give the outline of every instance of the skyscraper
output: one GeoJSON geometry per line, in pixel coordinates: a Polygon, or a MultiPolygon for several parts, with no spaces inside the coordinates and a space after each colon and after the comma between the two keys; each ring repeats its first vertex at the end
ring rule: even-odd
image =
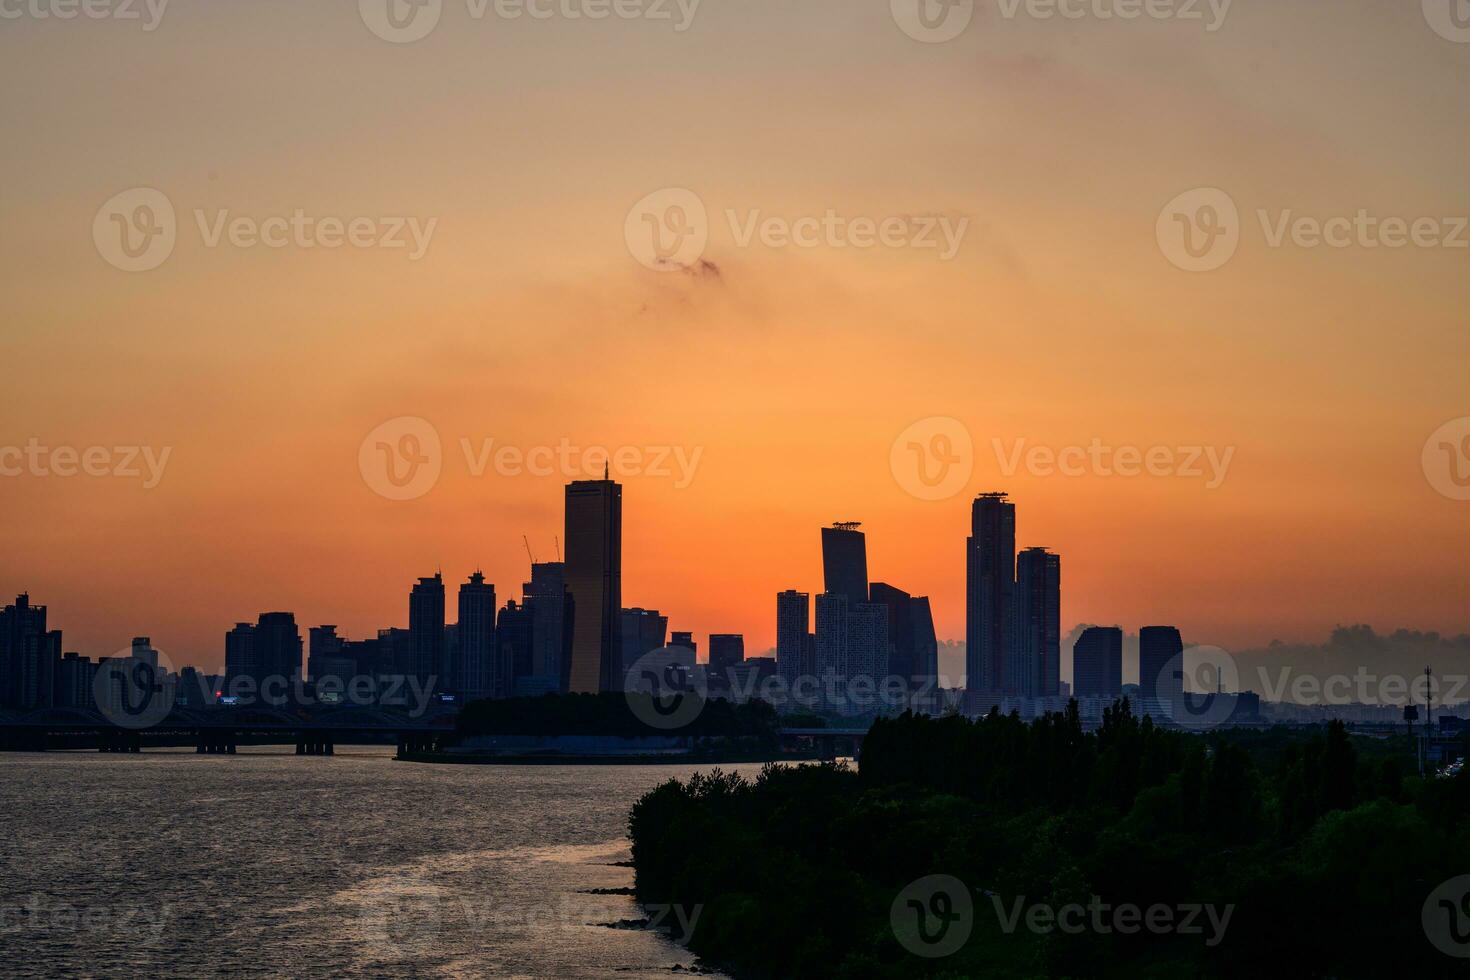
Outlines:
{"type": "Polygon", "coordinates": [[[626,678],[628,672],[644,655],[664,647],[667,630],[667,617],[659,614],[658,610],[646,610],[639,607],[621,610],[620,624],[621,678],[626,678]]]}
{"type": "Polygon", "coordinates": [[[577,693],[595,693],[599,691],[622,689],[619,622],[621,607],[621,485],[606,479],[598,481],[575,481],[567,485],[565,501],[566,585],[574,606],[574,615],[568,690],[577,693]]]}
{"type": "Polygon", "coordinates": [[[915,643],[912,614],[912,595],[887,583],[875,582],[870,585],[871,602],[886,606],[887,612],[889,652],[888,659],[888,673],[907,679],[914,673],[915,643]]]}
{"type": "Polygon", "coordinates": [[[445,628],[445,591],[441,573],[437,573],[431,577],[420,578],[411,591],[409,606],[409,631],[411,650],[411,668],[408,672],[426,685],[435,677],[440,690],[452,686],[454,673],[446,661],[445,628]]]}
{"type": "Polygon", "coordinates": [[[815,674],[822,678],[832,677],[845,678],[848,670],[849,610],[848,598],[845,594],[825,592],[815,597],[815,674]]]}
{"type": "Polygon", "coordinates": [[[514,599],[509,599],[499,613],[495,637],[495,665],[492,670],[512,678],[512,691],[515,696],[538,696],[558,691],[559,678],[551,675],[536,675],[532,665],[534,654],[534,628],[531,609],[524,605],[518,605],[514,599]]]}
{"type": "Polygon", "coordinates": [[[1116,699],[1122,695],[1122,629],[1115,627],[1090,627],[1085,629],[1074,645],[1073,662],[1073,694],[1079,698],[1086,697],[1116,699]]]}
{"type": "MultiPolygon", "coordinates": [[[[846,678],[850,681],[855,678],[862,678],[870,695],[875,695],[889,672],[890,637],[889,624],[889,607],[881,603],[860,603],[849,608],[849,634],[846,678]]],[[[858,705],[863,709],[869,705],[858,705]]]]}
{"type": "Polygon", "coordinates": [[[238,688],[235,682],[241,678],[249,678],[257,684],[264,673],[256,648],[255,624],[247,622],[239,622],[225,634],[225,678],[227,689],[226,694],[234,695],[238,688]]]}
{"type": "Polygon", "coordinates": [[[717,678],[719,683],[727,683],[730,676],[729,670],[745,660],[743,634],[709,634],[709,667],[712,679],[717,678]]]}
{"type": "Polygon", "coordinates": [[[523,604],[529,624],[527,659],[517,660],[514,673],[516,689],[536,694],[566,690],[570,672],[571,625],[574,620],[574,612],[565,581],[565,565],[560,562],[531,563],[531,580],[523,586],[523,604]]]}
{"type": "MultiPolygon", "coordinates": [[[[933,697],[937,699],[938,673],[938,643],[930,601],[927,596],[917,596],[910,599],[910,617],[913,634],[913,644],[912,677],[914,685],[920,690],[929,689],[933,697]]],[[[937,701],[931,699],[920,706],[927,710],[934,710],[937,701]]]]}
{"type": "Polygon", "coordinates": [[[1182,639],[1178,629],[1170,626],[1146,626],[1140,632],[1140,698],[1143,703],[1142,712],[1167,716],[1171,715],[1174,705],[1182,699],[1183,690],[1182,673],[1182,639]]]}
{"type": "Polygon", "coordinates": [[[779,674],[788,687],[806,671],[803,666],[803,654],[810,626],[810,594],[787,589],[777,595],[777,661],[779,674]]]}
{"type": "Polygon", "coordinates": [[[31,605],[28,594],[20,594],[14,603],[0,611],[0,704],[26,708],[51,705],[54,690],[56,665],[61,656],[61,632],[47,630],[47,607],[31,605]]]}
{"type": "Polygon", "coordinates": [[[859,530],[860,524],[855,522],[842,522],[821,529],[825,592],[846,596],[849,608],[868,601],[868,576],[866,554],[865,535],[859,530]]]}
{"type": "Polygon", "coordinates": [[[495,655],[495,623],[497,611],[495,585],[486,582],[483,573],[477,570],[459,587],[457,618],[457,675],[453,687],[468,699],[484,697],[505,697],[510,695],[512,681],[508,671],[498,668],[502,662],[495,655]]]}
{"type": "Polygon", "coordinates": [[[1017,557],[1014,634],[1005,688],[1008,693],[1029,697],[1055,697],[1059,695],[1060,671],[1060,557],[1044,548],[1027,548],[1017,557]]]}
{"type": "Polygon", "coordinates": [[[302,668],[302,640],[293,614],[289,612],[262,613],[258,618],[254,631],[255,654],[263,673],[262,678],[278,678],[287,683],[300,676],[302,668]]]}
{"type": "Polygon", "coordinates": [[[1012,636],[1011,623],[1015,576],[1015,507],[1003,493],[986,493],[978,496],[972,504],[971,533],[967,540],[966,581],[966,653],[967,691],[992,695],[1003,693],[1005,684],[1005,660],[1012,636]]]}

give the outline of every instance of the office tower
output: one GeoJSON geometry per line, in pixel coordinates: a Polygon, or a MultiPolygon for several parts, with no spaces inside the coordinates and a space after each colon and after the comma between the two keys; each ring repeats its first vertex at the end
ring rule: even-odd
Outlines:
{"type": "Polygon", "coordinates": [[[1077,698],[1095,698],[1118,699],[1122,692],[1122,629],[1115,627],[1090,627],[1085,629],[1074,645],[1073,692],[1077,698]]]}
{"type": "Polygon", "coordinates": [[[394,670],[391,645],[379,637],[357,641],[345,639],[342,644],[342,656],[351,663],[354,675],[375,679],[393,674],[394,670]]]}
{"type": "Polygon", "coordinates": [[[849,605],[847,595],[825,592],[815,597],[815,675],[824,678],[831,677],[844,678],[848,675],[849,605]]]}
{"type": "Polygon", "coordinates": [[[20,594],[14,603],[0,611],[0,704],[24,708],[51,706],[54,696],[56,666],[61,656],[61,632],[46,630],[47,606],[31,606],[28,594],[20,594]]]}
{"type": "Polygon", "coordinates": [[[888,657],[888,672],[909,681],[915,673],[915,637],[912,613],[913,599],[909,594],[891,585],[879,582],[870,584],[870,596],[873,603],[883,605],[887,610],[889,644],[888,657]]]}
{"type": "Polygon", "coordinates": [[[493,669],[510,677],[512,694],[517,697],[536,696],[558,692],[559,678],[553,675],[537,674],[533,666],[535,637],[532,609],[526,605],[518,605],[514,599],[509,599],[499,613],[495,635],[496,651],[496,665],[493,669]]]}
{"type": "Polygon", "coordinates": [[[1055,697],[1059,695],[1060,671],[1060,557],[1044,548],[1027,548],[1018,555],[1015,591],[1014,640],[1009,660],[1013,667],[1006,684],[1006,692],[1027,697],[1055,697]]]}
{"type": "Polygon", "coordinates": [[[870,687],[870,691],[875,694],[889,672],[889,607],[881,603],[860,603],[849,608],[848,668],[845,675],[847,679],[862,678],[870,687]]]}
{"type": "Polygon", "coordinates": [[[821,529],[825,592],[846,596],[849,608],[868,601],[868,578],[866,556],[865,535],[859,530],[860,524],[855,522],[841,522],[821,529]]]}
{"type": "Polygon", "coordinates": [[[302,640],[294,618],[294,614],[287,612],[261,613],[255,627],[255,640],[256,653],[265,677],[279,678],[287,683],[300,676],[302,667],[302,640]]]}
{"type": "Polygon", "coordinates": [[[94,707],[93,688],[97,667],[96,663],[74,652],[66,652],[56,668],[54,706],[87,709],[94,707]]]}
{"type": "Polygon", "coordinates": [[[154,668],[158,668],[158,651],[152,646],[150,636],[133,637],[131,644],[131,659],[143,662],[154,668]]]}
{"type": "Polygon", "coordinates": [[[910,619],[912,634],[912,676],[917,687],[937,688],[939,671],[937,637],[929,598],[925,596],[915,596],[910,599],[910,619]]]}
{"type": "Polygon", "coordinates": [[[453,683],[453,688],[468,699],[487,697],[507,697],[511,693],[513,681],[509,670],[499,669],[503,665],[495,655],[495,625],[497,610],[495,586],[485,581],[483,573],[477,570],[459,588],[455,664],[458,671],[453,683]]]}
{"type": "Polygon", "coordinates": [[[718,678],[723,682],[729,680],[729,669],[745,661],[743,634],[709,634],[709,666],[711,674],[718,678]]]}
{"type": "Polygon", "coordinates": [[[1003,493],[986,493],[978,496],[972,504],[971,533],[967,540],[966,585],[966,654],[967,690],[983,694],[1002,694],[1005,687],[1005,660],[1011,641],[1011,621],[1015,574],[1015,507],[1003,493]]]}
{"type": "Polygon", "coordinates": [[[816,638],[815,632],[808,632],[803,642],[800,675],[804,677],[813,677],[817,676],[816,638]]]}
{"type": "Polygon", "coordinates": [[[568,690],[582,694],[622,688],[619,621],[621,607],[621,485],[606,479],[598,481],[575,481],[567,485],[565,498],[566,586],[575,608],[568,690]]]}
{"type": "Polygon", "coordinates": [[[620,677],[624,679],[639,659],[651,652],[664,647],[667,628],[667,617],[660,615],[657,610],[647,610],[640,608],[622,609],[620,617],[620,677]]]}
{"type": "Polygon", "coordinates": [[[257,650],[255,625],[248,622],[240,622],[227,632],[225,639],[225,676],[229,694],[235,694],[237,689],[236,681],[241,678],[250,678],[256,685],[264,674],[257,650]]]}
{"type": "Polygon", "coordinates": [[[410,629],[396,628],[379,629],[378,637],[386,667],[385,675],[400,677],[416,676],[416,659],[410,629]]]}
{"type": "Polygon", "coordinates": [[[777,594],[777,636],[776,657],[780,676],[789,687],[798,677],[810,672],[803,663],[806,641],[810,627],[810,598],[808,593],[787,590],[777,594]]]}
{"type": "Polygon", "coordinates": [[[441,573],[437,573],[432,577],[420,578],[411,591],[409,607],[409,630],[412,653],[409,673],[427,685],[432,677],[439,689],[448,689],[452,684],[454,674],[450,665],[446,663],[445,628],[445,591],[441,573]]]}
{"type": "Polygon", "coordinates": [[[1178,628],[1166,626],[1148,626],[1140,630],[1140,690],[1141,712],[1153,715],[1157,719],[1173,716],[1174,706],[1182,700],[1183,690],[1182,640],[1178,628]]]}
{"type": "Polygon", "coordinates": [[[697,651],[698,645],[692,632],[676,631],[671,634],[670,642],[670,646],[677,647],[688,650],[692,656],[690,657],[691,663],[697,658],[697,651]]]}
{"type": "Polygon", "coordinates": [[[565,566],[562,562],[533,563],[531,567],[531,581],[523,586],[523,606],[529,619],[528,659],[513,666],[513,683],[518,691],[523,688],[539,693],[567,690],[570,668],[570,655],[574,612],[565,581],[565,566]]]}
{"type": "Polygon", "coordinates": [[[748,658],[731,666],[728,671],[729,689],[732,699],[741,704],[753,699],[776,700],[769,696],[778,692],[772,691],[768,682],[778,675],[777,660],[766,657],[748,658]]]}
{"type": "Polygon", "coordinates": [[[344,639],[338,635],[336,625],[322,625],[308,630],[307,677],[314,682],[328,673],[326,661],[334,661],[334,666],[332,672],[334,676],[340,673],[340,662],[343,658],[344,639]]]}

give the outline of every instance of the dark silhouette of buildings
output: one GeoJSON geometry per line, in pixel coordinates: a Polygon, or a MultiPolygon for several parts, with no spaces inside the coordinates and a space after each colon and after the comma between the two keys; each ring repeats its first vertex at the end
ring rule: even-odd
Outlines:
{"type": "Polygon", "coordinates": [[[579,694],[622,689],[619,616],[621,611],[621,485],[606,479],[598,481],[576,481],[567,485],[565,498],[566,586],[575,608],[568,690],[579,694]]]}
{"type": "Polygon", "coordinates": [[[798,677],[813,673],[812,665],[806,662],[810,624],[810,597],[808,593],[787,589],[777,595],[777,633],[776,656],[779,674],[789,687],[798,677]]]}
{"type": "Polygon", "coordinates": [[[1123,634],[1121,629],[1116,627],[1089,627],[1083,631],[1074,645],[1073,658],[1073,695],[1080,698],[1120,698],[1122,693],[1122,656],[1123,634]]]}
{"type": "Polygon", "coordinates": [[[517,693],[536,694],[568,690],[571,660],[572,626],[574,619],[574,607],[566,585],[564,564],[560,562],[533,563],[531,567],[531,581],[523,586],[523,603],[530,622],[530,655],[525,664],[526,673],[515,673],[515,688],[517,693]]]}
{"type": "Polygon", "coordinates": [[[1014,641],[1008,674],[1007,692],[1027,697],[1057,697],[1060,691],[1060,557],[1044,548],[1027,548],[1018,555],[1015,590],[1014,641]]]}
{"type": "Polygon", "coordinates": [[[446,688],[453,683],[454,671],[448,662],[445,638],[445,590],[441,574],[437,573],[431,577],[420,578],[411,591],[409,606],[409,630],[411,650],[411,666],[405,673],[418,678],[421,683],[428,685],[431,678],[436,678],[439,688],[446,688]]]}
{"type": "Polygon", "coordinates": [[[232,686],[240,678],[249,677],[257,688],[269,678],[279,685],[282,694],[294,679],[300,677],[302,668],[302,640],[292,612],[272,612],[261,614],[255,624],[240,622],[227,633],[225,642],[226,682],[232,686]]]}
{"type": "Polygon", "coordinates": [[[929,600],[925,597],[915,597],[887,583],[876,582],[870,585],[871,602],[886,606],[888,613],[889,654],[888,673],[902,678],[908,683],[918,686],[937,680],[938,666],[938,647],[929,600]]]}
{"type": "Polygon", "coordinates": [[[1146,709],[1160,712],[1182,700],[1182,639],[1178,629],[1171,626],[1146,626],[1140,632],[1140,697],[1146,709]]]}
{"type": "Polygon", "coordinates": [[[841,593],[824,592],[815,597],[815,675],[819,677],[831,677],[846,678],[848,669],[849,613],[848,595],[841,593]]]}
{"type": "Polygon", "coordinates": [[[459,587],[457,624],[455,631],[455,659],[456,674],[452,683],[455,690],[466,698],[505,697],[512,693],[513,678],[496,655],[495,634],[497,607],[495,586],[485,581],[483,573],[477,570],[459,587]]]}
{"type": "Polygon", "coordinates": [[[647,610],[640,608],[622,609],[620,619],[621,677],[626,678],[628,673],[640,658],[649,653],[664,647],[667,630],[667,617],[659,614],[657,610],[647,610]]]}
{"type": "Polygon", "coordinates": [[[53,704],[56,668],[61,658],[62,636],[61,631],[47,631],[47,607],[31,605],[28,593],[21,593],[13,604],[0,611],[0,704],[23,708],[49,707],[53,704]]]}
{"type": "Polygon", "coordinates": [[[709,667],[712,679],[716,677],[726,682],[730,676],[730,669],[745,661],[743,634],[709,634],[709,667]]]}
{"type": "Polygon", "coordinates": [[[555,678],[535,675],[533,669],[534,627],[531,609],[511,598],[499,612],[496,631],[496,657],[499,667],[511,676],[514,694],[526,696],[553,693],[557,690],[555,678]]]}
{"type": "Polygon", "coordinates": [[[1006,652],[1011,646],[1013,602],[1015,582],[1015,507],[1004,493],[986,493],[978,496],[972,504],[971,533],[967,539],[966,582],[966,653],[967,691],[983,695],[998,695],[1005,691],[1006,652]]]}
{"type": "Polygon", "coordinates": [[[856,522],[841,522],[821,529],[825,592],[846,596],[849,608],[868,601],[868,576],[866,555],[865,536],[856,522]]]}

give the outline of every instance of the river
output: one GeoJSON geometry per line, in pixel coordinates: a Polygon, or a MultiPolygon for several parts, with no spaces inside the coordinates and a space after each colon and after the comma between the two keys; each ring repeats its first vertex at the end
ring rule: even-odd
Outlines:
{"type": "MultiPolygon", "coordinates": [[[[8,977],[348,976],[670,978],[694,966],[694,957],[660,932],[607,925],[644,916],[627,895],[591,893],[632,886],[625,819],[633,800],[662,781],[691,774],[689,766],[460,766],[394,762],[390,747],[343,747],[332,757],[298,757],[290,747],[251,747],[233,756],[196,755],[191,749],[126,755],[68,752],[0,755],[0,818],[8,839],[0,857],[0,960],[8,977]]],[[[662,914],[674,936],[682,932],[694,909],[662,914]]],[[[729,766],[752,775],[758,766],[729,766]]]]}

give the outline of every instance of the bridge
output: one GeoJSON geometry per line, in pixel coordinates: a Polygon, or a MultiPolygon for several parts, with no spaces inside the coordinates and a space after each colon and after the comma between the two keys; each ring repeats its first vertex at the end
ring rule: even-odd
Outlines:
{"type": "Polygon", "coordinates": [[[0,710],[0,751],[44,751],[50,748],[95,748],[102,752],[138,753],[146,745],[162,747],[194,744],[199,754],[235,754],[239,744],[296,744],[297,755],[332,755],[337,742],[396,740],[399,755],[434,750],[453,729],[457,705],[432,705],[422,713],[384,705],[315,705],[311,708],[257,704],[199,707],[173,706],[166,716],[151,724],[129,727],[92,708],[46,708],[25,712],[0,710]]]}
{"type": "Polygon", "coordinates": [[[868,732],[868,728],[814,728],[784,727],[779,730],[778,734],[783,744],[794,742],[816,742],[820,749],[820,758],[825,761],[831,761],[837,759],[839,747],[850,750],[842,754],[855,759],[860,757],[862,742],[868,732]]]}

